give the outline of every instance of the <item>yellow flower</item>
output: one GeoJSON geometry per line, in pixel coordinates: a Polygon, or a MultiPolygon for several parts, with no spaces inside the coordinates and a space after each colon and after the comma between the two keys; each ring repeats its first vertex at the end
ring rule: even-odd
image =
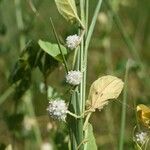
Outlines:
{"type": "Polygon", "coordinates": [[[137,107],[137,113],[139,121],[145,126],[145,127],[150,128],[150,107],[147,106],[143,104],[139,104],[137,107]]]}

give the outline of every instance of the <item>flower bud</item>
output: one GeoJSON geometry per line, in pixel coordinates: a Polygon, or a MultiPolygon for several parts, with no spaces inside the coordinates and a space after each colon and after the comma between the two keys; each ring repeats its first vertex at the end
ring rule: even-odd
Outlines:
{"type": "Polygon", "coordinates": [[[82,73],[79,71],[75,71],[71,70],[71,72],[70,70],[66,76],[66,82],[72,85],[79,85],[81,83],[82,77],[82,73]]]}
{"type": "Polygon", "coordinates": [[[66,44],[69,49],[73,50],[74,49],[79,45],[80,41],[80,37],[76,34],[75,35],[71,35],[66,38],[66,44]]]}
{"type": "Polygon", "coordinates": [[[54,119],[61,121],[65,121],[66,116],[67,112],[67,105],[64,100],[58,99],[55,100],[50,102],[49,103],[49,107],[48,105],[47,111],[48,111],[50,116],[54,119]]]}

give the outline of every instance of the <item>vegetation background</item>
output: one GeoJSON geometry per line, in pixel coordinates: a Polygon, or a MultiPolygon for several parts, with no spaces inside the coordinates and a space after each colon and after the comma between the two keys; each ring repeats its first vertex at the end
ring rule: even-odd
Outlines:
{"type": "MultiPolygon", "coordinates": [[[[77,33],[77,26],[72,26],[62,18],[58,12],[55,5],[54,0],[0,0],[0,149],[4,148],[8,144],[13,143],[16,149],[31,149],[38,147],[35,139],[40,135],[39,139],[45,142],[55,143],[55,147],[60,149],[63,147],[58,143],[63,143],[63,146],[67,145],[64,130],[64,125],[56,123],[52,120],[49,119],[46,109],[48,102],[45,95],[40,88],[45,79],[39,68],[31,69],[28,75],[23,69],[20,73],[20,76],[27,76],[32,73],[30,89],[26,94],[22,93],[20,97],[15,101],[13,87],[14,77],[12,77],[15,73],[17,67],[14,67],[24,46],[24,42],[27,43],[32,40],[37,41],[40,39],[55,42],[55,39],[50,24],[50,18],[51,16],[62,41],[65,41],[65,39],[68,35],[77,33]],[[31,132],[24,132],[22,121],[23,116],[16,116],[17,112],[24,112],[23,115],[28,114],[33,117],[35,115],[37,119],[38,125],[36,129],[31,132]],[[33,104],[31,110],[27,112],[24,103],[25,99],[31,99],[30,104],[33,104]],[[38,10],[36,15],[34,11],[34,6],[38,10]],[[16,107],[18,111],[15,112],[16,107]],[[10,78],[13,78],[12,82],[10,78]]],[[[96,26],[90,46],[88,56],[87,91],[94,80],[103,75],[110,74],[117,76],[123,79],[125,74],[125,69],[126,63],[129,58],[132,60],[131,69],[129,73],[127,93],[128,93],[126,108],[127,112],[126,114],[125,139],[125,149],[130,150],[134,149],[133,134],[133,130],[137,123],[136,118],[136,114],[135,103],[138,104],[142,103],[150,106],[150,67],[149,69],[150,63],[150,17],[149,13],[150,7],[150,1],[146,0],[112,0],[111,5],[116,15],[113,16],[111,9],[109,9],[103,4],[97,20],[96,26]],[[119,15],[122,28],[119,28],[115,20],[119,15]],[[122,32],[127,38],[123,38],[122,32]]],[[[95,113],[91,121],[94,127],[94,132],[99,149],[108,150],[118,149],[119,138],[120,134],[121,115],[122,105],[122,94],[119,99],[110,103],[105,109],[100,112],[95,113]]],[[[58,93],[63,94],[66,90],[64,78],[64,68],[60,65],[51,72],[46,79],[47,85],[51,86],[50,94],[58,93]]],[[[97,0],[92,0],[90,3],[90,18],[92,17],[97,0]]],[[[28,85],[19,88],[23,91],[28,89],[28,85]]],[[[51,66],[54,65],[53,62],[49,62],[51,66]]],[[[76,2],[78,7],[79,0],[77,0],[76,2]]],[[[68,61],[73,57],[69,56],[68,61]]]]}

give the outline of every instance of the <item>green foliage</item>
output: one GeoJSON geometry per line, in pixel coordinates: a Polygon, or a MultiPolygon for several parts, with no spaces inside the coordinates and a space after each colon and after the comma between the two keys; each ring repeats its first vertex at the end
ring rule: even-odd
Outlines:
{"type": "MultiPolygon", "coordinates": [[[[60,54],[58,49],[57,45],[52,45],[52,49],[53,51],[56,50],[56,52],[54,53],[50,53],[53,55],[51,56],[45,53],[41,51],[39,45],[35,42],[33,41],[27,44],[27,45],[20,55],[20,56],[13,69],[10,75],[9,80],[11,84],[16,84],[15,94],[14,95],[14,99],[19,100],[17,99],[21,98],[24,93],[27,89],[29,89],[31,82],[32,70],[38,67],[44,76],[46,76],[54,70],[58,65],[58,60],[61,60],[58,55],[60,54]],[[58,58],[56,59],[54,59],[52,56],[55,56],[58,58]]],[[[66,50],[63,46],[63,51],[66,55],[66,50]]],[[[43,46],[45,42],[43,43],[42,41],[42,46],[43,46]]],[[[49,44],[48,45],[49,47],[49,44]]]]}
{"type": "MultiPolygon", "coordinates": [[[[103,3],[101,8],[103,15],[101,23],[98,16],[102,13],[98,10],[94,11],[98,3],[103,1],[92,0],[48,0],[47,1],[33,0],[26,1],[18,0],[14,1],[20,1],[19,10],[19,14],[16,9],[13,1],[0,0],[0,82],[0,95],[2,99],[0,113],[0,150],[3,149],[14,140],[14,146],[18,149],[39,149],[39,145],[36,142],[36,135],[33,130],[27,132],[22,130],[22,119],[25,114],[21,117],[22,110],[31,108],[24,108],[24,93],[31,87],[31,98],[35,112],[35,119],[37,119],[40,127],[42,138],[42,142],[46,142],[50,141],[56,149],[68,149],[68,133],[58,127],[56,122],[50,121],[45,110],[48,103],[46,98],[46,94],[52,98],[60,97],[60,94],[68,102],[71,98],[69,97],[73,89],[67,86],[71,91],[67,91],[65,86],[58,84],[64,79],[63,68],[56,69],[63,61],[57,44],[53,44],[56,40],[51,32],[51,28],[49,22],[49,17],[53,17],[54,25],[61,40],[68,35],[75,34],[81,29],[78,24],[82,24],[78,17],[84,18],[82,20],[86,25],[86,34],[83,42],[80,47],[84,50],[89,48],[88,57],[88,69],[87,76],[88,80],[87,84],[82,84],[78,90],[85,86],[88,92],[90,83],[99,76],[110,73],[121,78],[124,76],[126,59],[130,58],[136,63],[130,64],[132,67],[129,76],[128,101],[125,106],[127,110],[127,123],[125,129],[125,136],[123,148],[128,150],[139,149],[145,149],[131,140],[132,137],[131,132],[136,123],[134,103],[143,103],[149,105],[149,100],[150,96],[149,91],[150,87],[149,70],[150,59],[149,44],[149,7],[150,2],[147,0],[142,1],[140,0],[116,0],[110,1],[110,7],[103,3]],[[22,36],[27,43],[30,39],[48,39],[53,42],[45,45],[43,49],[36,41],[29,42],[25,47],[23,51],[20,50],[22,36]],[[39,84],[46,80],[47,84],[48,93],[39,93],[39,84]],[[60,13],[66,20],[72,23],[78,22],[76,25],[71,25],[65,22],[57,13],[55,2],[60,13]],[[18,29],[18,19],[15,14],[16,12],[20,15],[23,25],[22,29],[18,29]],[[49,122],[52,128],[48,132],[46,127],[49,122]],[[8,74],[11,87],[7,82],[8,74]],[[12,71],[9,72],[13,64],[15,64],[12,71]],[[89,1],[89,6],[87,10],[86,6],[88,1],[89,1]],[[90,39],[94,30],[94,38],[90,39]],[[140,61],[137,61],[137,56],[140,56],[140,61]],[[102,25],[104,20],[105,24],[103,29],[102,25]],[[49,88],[49,85],[57,90],[49,88]],[[105,22],[105,15],[107,18],[107,22],[105,22]],[[15,90],[14,97],[11,96],[15,90]],[[84,8],[81,11],[79,7],[84,8]],[[139,63],[142,62],[142,68],[139,63]],[[21,103],[17,105],[16,101],[21,103]],[[8,111],[10,115],[6,115],[8,111]],[[88,36],[88,40],[85,39],[88,36]],[[104,41],[102,44],[100,41],[104,41]]],[[[110,111],[104,111],[94,115],[94,119],[91,120],[97,136],[97,144],[98,148],[106,150],[113,149],[118,149],[119,129],[119,124],[121,108],[121,97],[109,107],[105,108],[110,111]],[[112,118],[117,124],[110,123],[112,118]],[[99,129],[99,122],[101,127],[99,129]]],[[[81,126],[82,119],[78,119],[68,116],[67,124],[73,133],[71,138],[75,139],[74,148],[79,145],[82,140],[81,150],[84,144],[86,149],[94,149],[95,142],[91,124],[84,133],[87,138],[83,138],[79,141],[80,135],[76,134],[81,126]],[[79,142],[77,145],[77,139],[79,142]]],[[[82,97],[87,97],[87,95],[82,96],[83,94],[78,91],[74,93],[73,101],[69,103],[70,111],[76,114],[80,114],[80,110],[76,110],[82,103],[82,97]]],[[[84,65],[86,62],[86,52],[82,54],[79,47],[76,52],[79,59],[84,58],[82,65],[77,62],[77,69],[83,69],[86,78],[86,73],[84,65]]],[[[67,59],[68,66],[71,66],[74,52],[73,51],[67,59]]],[[[67,50],[62,46],[65,50],[64,57],[68,56],[67,50]]],[[[150,149],[148,144],[147,149],[150,149]]],[[[82,135],[82,128],[80,132],[82,135]]]]}
{"type": "Polygon", "coordinates": [[[30,87],[31,81],[31,75],[32,69],[36,68],[38,66],[39,56],[38,58],[39,49],[40,49],[37,43],[33,41],[31,42],[29,42],[25,48],[20,55],[20,56],[13,69],[10,75],[9,80],[11,84],[16,84],[16,88],[14,96],[14,99],[17,100],[22,97],[22,96],[26,90],[30,87]]]}
{"type": "MultiPolygon", "coordinates": [[[[59,48],[57,44],[52,44],[52,43],[40,40],[38,41],[40,42],[38,42],[42,50],[43,50],[48,54],[58,61],[62,62],[63,61],[62,58],[59,48]]],[[[62,45],[61,44],[61,49],[64,56],[65,54],[66,56],[67,52],[66,48],[62,45]]]]}
{"type": "Polygon", "coordinates": [[[0,150],[5,150],[6,146],[5,144],[1,143],[0,144],[0,150]]]}
{"type": "Polygon", "coordinates": [[[80,20],[77,13],[77,8],[76,7],[75,0],[55,0],[55,2],[57,6],[57,8],[59,12],[67,21],[74,22],[76,20],[80,20]]]}
{"type": "Polygon", "coordinates": [[[21,130],[22,126],[22,123],[24,115],[21,113],[20,114],[16,114],[8,115],[6,114],[5,118],[7,125],[9,129],[10,130],[15,132],[16,131],[21,130]]]}
{"type": "Polygon", "coordinates": [[[38,45],[39,44],[35,44],[37,43],[33,41],[31,42],[30,42],[26,45],[25,49],[21,52],[20,56],[13,69],[10,75],[9,80],[11,84],[12,84],[20,80],[22,80],[23,77],[27,75],[30,76],[31,76],[30,74],[32,69],[36,67],[37,67],[39,59],[38,57],[39,49],[40,49],[38,45]]]}

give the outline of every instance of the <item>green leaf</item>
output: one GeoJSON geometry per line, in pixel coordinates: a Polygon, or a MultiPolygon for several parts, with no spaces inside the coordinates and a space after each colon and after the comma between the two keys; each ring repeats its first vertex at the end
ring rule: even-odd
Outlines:
{"type": "MultiPolygon", "coordinates": [[[[53,44],[49,42],[40,40],[38,42],[39,46],[40,44],[41,49],[42,49],[48,54],[54,58],[58,61],[62,62],[62,58],[59,48],[57,44],[53,44]]],[[[61,44],[61,49],[64,56],[65,54],[66,56],[67,52],[66,48],[62,45],[61,44]]]]}
{"type": "Polygon", "coordinates": [[[76,7],[75,0],[55,0],[55,2],[57,6],[59,13],[68,21],[72,22],[76,20],[78,20],[80,23],[80,20],[77,13],[77,8],[76,7]]]}
{"type": "Polygon", "coordinates": [[[87,140],[87,141],[84,146],[84,150],[97,150],[97,147],[95,139],[93,132],[93,128],[91,124],[89,122],[88,125],[85,131],[85,140],[87,140]]]}

